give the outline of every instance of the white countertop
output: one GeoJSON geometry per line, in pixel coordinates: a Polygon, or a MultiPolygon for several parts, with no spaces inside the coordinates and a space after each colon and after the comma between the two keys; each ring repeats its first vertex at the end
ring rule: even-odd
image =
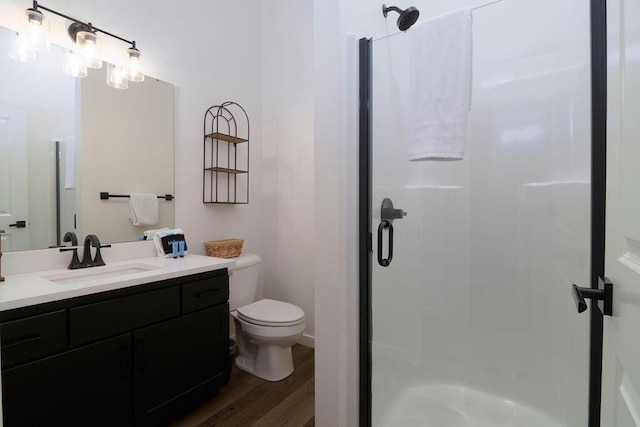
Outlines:
{"type": "Polygon", "coordinates": [[[136,259],[125,261],[107,262],[106,266],[73,270],[63,269],[51,270],[9,275],[5,277],[5,281],[0,283],[0,311],[18,308],[102,292],[134,286],[152,282],[231,267],[235,264],[235,260],[189,254],[182,258],[165,258],[153,257],[136,259]],[[122,274],[116,277],[92,278],[88,277],[77,283],[56,283],[44,277],[53,278],[81,275],[91,275],[118,270],[123,270],[127,267],[145,266],[153,269],[126,274],[122,274]]]}

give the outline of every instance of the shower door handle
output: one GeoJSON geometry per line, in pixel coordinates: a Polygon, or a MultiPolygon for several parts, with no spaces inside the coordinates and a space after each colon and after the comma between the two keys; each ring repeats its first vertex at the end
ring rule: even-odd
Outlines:
{"type": "Polygon", "coordinates": [[[378,250],[377,256],[379,265],[384,267],[388,267],[392,261],[393,253],[393,226],[391,222],[386,220],[382,220],[378,228],[378,250]],[[383,232],[385,229],[389,229],[389,233],[388,253],[387,258],[383,258],[383,232]]]}
{"type": "Polygon", "coordinates": [[[393,242],[394,236],[393,223],[394,219],[402,219],[408,214],[401,209],[395,209],[392,200],[389,198],[384,198],[381,205],[381,222],[378,228],[378,251],[377,256],[379,265],[386,267],[390,265],[393,255],[393,242]],[[388,253],[387,258],[383,258],[383,232],[385,229],[389,229],[388,253]]]}
{"type": "Polygon", "coordinates": [[[607,277],[600,277],[598,280],[598,289],[587,288],[579,287],[573,283],[572,288],[572,292],[574,300],[578,313],[582,313],[588,308],[585,300],[587,298],[597,301],[601,312],[604,315],[612,316],[613,308],[613,284],[607,277]]]}

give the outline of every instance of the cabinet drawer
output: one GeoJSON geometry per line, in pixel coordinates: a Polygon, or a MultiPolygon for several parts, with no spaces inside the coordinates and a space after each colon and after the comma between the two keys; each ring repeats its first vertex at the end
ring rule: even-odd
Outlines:
{"type": "Polygon", "coordinates": [[[115,299],[70,309],[70,340],[73,347],[123,332],[145,326],[178,316],[180,312],[180,290],[178,286],[115,299]]]}
{"type": "Polygon", "coordinates": [[[4,323],[0,326],[2,368],[12,366],[54,353],[65,350],[67,346],[66,323],[65,309],[53,312],[4,323]]]}
{"type": "Polygon", "coordinates": [[[216,277],[196,281],[182,285],[182,312],[186,314],[206,307],[227,302],[229,298],[229,286],[228,275],[216,277]]]}

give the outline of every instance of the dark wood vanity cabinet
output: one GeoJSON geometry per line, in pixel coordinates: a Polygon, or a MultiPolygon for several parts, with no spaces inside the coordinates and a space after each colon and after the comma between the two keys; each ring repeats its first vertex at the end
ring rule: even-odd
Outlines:
{"type": "Polygon", "coordinates": [[[90,425],[101,426],[124,426],[131,425],[132,392],[130,363],[131,341],[129,334],[103,341],[3,371],[3,408],[4,426],[43,426],[47,425],[72,426],[90,425]]]}
{"type": "Polygon", "coordinates": [[[228,337],[228,275],[225,269],[91,295],[8,311],[0,313],[0,336],[2,340],[2,391],[4,426],[36,425],[94,426],[165,425],[187,411],[215,395],[224,384],[229,370],[228,337]]]}

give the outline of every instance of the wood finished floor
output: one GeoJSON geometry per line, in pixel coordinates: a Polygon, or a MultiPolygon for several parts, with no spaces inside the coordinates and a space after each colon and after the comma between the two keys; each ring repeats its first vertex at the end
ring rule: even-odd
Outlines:
{"type": "Polygon", "coordinates": [[[306,427],[315,426],[314,407],[314,349],[297,344],[292,347],[295,370],[290,377],[278,382],[269,382],[253,376],[239,369],[234,365],[230,382],[222,388],[220,394],[175,422],[170,427],[214,426],[269,427],[281,426],[306,427]]]}

